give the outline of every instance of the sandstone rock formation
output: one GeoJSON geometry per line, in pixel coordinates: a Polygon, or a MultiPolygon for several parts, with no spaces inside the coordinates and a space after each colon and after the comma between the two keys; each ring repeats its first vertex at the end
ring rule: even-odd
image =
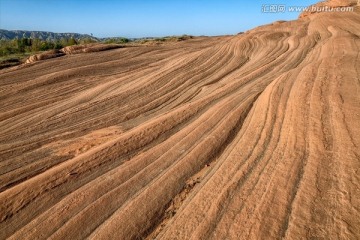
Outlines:
{"type": "Polygon", "coordinates": [[[197,38],[170,45],[127,48],[50,59],[20,68],[0,70],[0,239],[190,239],[360,239],[360,11],[351,12],[318,13],[298,20],[263,26],[240,35],[223,37],[197,38]]]}
{"type": "Polygon", "coordinates": [[[26,64],[48,59],[62,56],[67,55],[83,53],[96,52],[114,49],[118,48],[122,48],[124,46],[117,44],[106,44],[97,43],[93,44],[88,44],[69,46],[63,48],[59,50],[51,50],[30,56],[25,62],[26,64]]]}
{"type": "Polygon", "coordinates": [[[119,48],[123,47],[122,46],[117,44],[108,44],[94,43],[96,44],[92,44],[76,45],[64,47],[64,48],[60,50],[66,54],[77,54],[82,53],[95,52],[109,50],[119,48]]]}
{"type": "Polygon", "coordinates": [[[26,64],[36,62],[42,60],[44,60],[57,57],[63,56],[66,54],[59,50],[49,50],[51,51],[46,51],[42,53],[33,55],[28,58],[25,62],[26,64]]]}

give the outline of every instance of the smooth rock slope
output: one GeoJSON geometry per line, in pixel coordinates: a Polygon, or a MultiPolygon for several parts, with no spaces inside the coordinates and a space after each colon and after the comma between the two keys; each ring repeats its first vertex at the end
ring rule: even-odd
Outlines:
{"type": "Polygon", "coordinates": [[[262,26],[237,36],[199,38],[157,46],[144,46],[65,56],[0,71],[0,239],[219,239],[360,239],[360,13],[356,6],[353,12],[316,13],[298,20],[262,26]]]}

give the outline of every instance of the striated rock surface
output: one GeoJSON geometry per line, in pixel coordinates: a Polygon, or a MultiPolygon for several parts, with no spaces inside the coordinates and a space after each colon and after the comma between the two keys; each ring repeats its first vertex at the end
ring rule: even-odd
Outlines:
{"type": "Polygon", "coordinates": [[[259,27],[240,35],[223,37],[197,38],[171,45],[147,46],[81,54],[47,60],[18,69],[0,70],[0,239],[239,239],[360,239],[360,233],[360,12],[356,12],[315,14],[310,18],[259,27]]]}

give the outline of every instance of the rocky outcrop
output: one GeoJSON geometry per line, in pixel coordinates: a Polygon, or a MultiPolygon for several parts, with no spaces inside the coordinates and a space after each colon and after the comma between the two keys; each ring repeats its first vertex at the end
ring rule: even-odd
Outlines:
{"type": "Polygon", "coordinates": [[[31,63],[38,62],[36,61],[44,60],[52,58],[60,57],[65,55],[65,53],[60,50],[51,50],[42,53],[30,56],[25,62],[26,64],[31,63]]]}
{"type": "Polygon", "coordinates": [[[66,55],[85,53],[104,51],[123,47],[122,45],[114,44],[87,44],[83,45],[80,45],[68,46],[59,50],[52,50],[48,51],[38,54],[30,56],[25,62],[26,64],[31,63],[33,63],[42,60],[59,57],[66,55]]]}
{"type": "Polygon", "coordinates": [[[123,47],[123,45],[115,44],[87,44],[83,45],[78,45],[68,46],[60,50],[64,53],[67,54],[76,54],[83,53],[96,52],[114,49],[123,47]]]}
{"type": "Polygon", "coordinates": [[[2,69],[10,67],[16,66],[21,64],[21,60],[17,58],[10,58],[12,59],[0,60],[0,69],[2,69]]]}

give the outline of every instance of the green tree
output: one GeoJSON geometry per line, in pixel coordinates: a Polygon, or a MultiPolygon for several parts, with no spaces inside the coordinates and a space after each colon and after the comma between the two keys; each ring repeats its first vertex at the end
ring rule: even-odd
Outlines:
{"type": "Polygon", "coordinates": [[[45,51],[50,49],[54,49],[55,45],[54,43],[47,41],[43,41],[42,43],[41,41],[40,49],[41,51],[45,51]]]}
{"type": "Polygon", "coordinates": [[[37,38],[33,39],[32,40],[31,51],[35,52],[40,51],[41,45],[41,40],[37,38]]]}
{"type": "Polygon", "coordinates": [[[16,44],[15,47],[13,44],[14,42],[10,40],[0,40],[0,56],[6,56],[17,52],[17,48],[16,44]]]}
{"type": "Polygon", "coordinates": [[[77,42],[72,36],[68,41],[68,46],[75,45],[77,44],[77,42]]]}
{"type": "Polygon", "coordinates": [[[79,43],[82,44],[87,44],[97,42],[95,40],[89,37],[81,39],[79,43]]]}
{"type": "Polygon", "coordinates": [[[60,49],[64,47],[61,42],[62,41],[56,40],[54,44],[54,49],[60,49]]]}
{"type": "Polygon", "coordinates": [[[17,48],[20,53],[24,53],[25,51],[25,45],[26,47],[24,39],[17,39],[17,48]]]}

